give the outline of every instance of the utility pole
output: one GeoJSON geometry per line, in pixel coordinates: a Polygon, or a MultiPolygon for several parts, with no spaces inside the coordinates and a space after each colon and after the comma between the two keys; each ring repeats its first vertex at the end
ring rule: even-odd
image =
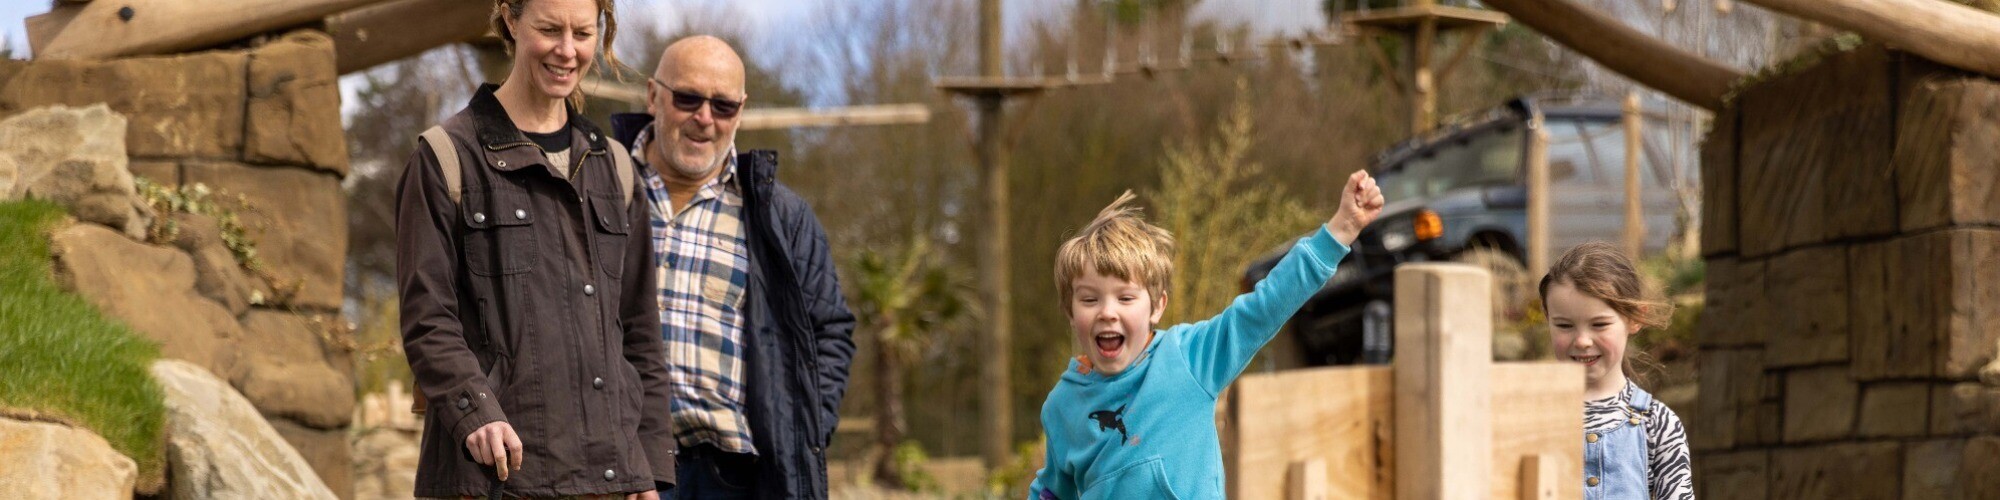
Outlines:
{"type": "Polygon", "coordinates": [[[984,237],[980,242],[979,254],[980,298],[990,318],[988,332],[980,339],[981,449],[985,465],[990,469],[1001,467],[1010,460],[1013,429],[1012,387],[1010,374],[1012,346],[1010,244],[1008,171],[1004,148],[1004,103],[1011,98],[1032,96],[1060,84],[1047,78],[1006,78],[1004,68],[1001,0],[980,0],[980,75],[976,77],[941,78],[936,85],[941,90],[971,99],[978,115],[975,154],[979,169],[984,213],[984,237]]]}
{"type": "MultiPolygon", "coordinates": [[[[1008,461],[1013,427],[1013,412],[1010,370],[1012,341],[1011,300],[1008,166],[1001,147],[1003,110],[1006,93],[990,92],[976,96],[979,135],[976,150],[983,186],[982,199],[986,208],[985,238],[980,249],[982,291],[989,314],[991,331],[982,341],[985,363],[981,368],[983,420],[982,456],[989,468],[997,468],[1008,461]]],[[[982,0],[979,32],[981,76],[995,78],[1003,77],[1001,0],[982,0]]]]}

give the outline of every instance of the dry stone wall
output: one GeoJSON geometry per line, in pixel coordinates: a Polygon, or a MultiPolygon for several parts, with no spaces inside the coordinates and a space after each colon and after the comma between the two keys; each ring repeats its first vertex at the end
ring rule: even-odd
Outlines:
{"type": "Polygon", "coordinates": [[[2000,83],[1874,45],[1825,57],[1818,65],[1749,85],[1717,118],[1702,151],[1705,200],[1702,249],[1707,262],[1707,302],[1698,336],[1702,351],[1698,411],[1688,426],[1696,452],[1697,480],[1702,498],[2000,498],[2000,380],[1994,354],[2000,339],[2000,83]]]}
{"type": "Polygon", "coordinates": [[[79,222],[53,236],[58,278],[69,288],[163,346],[163,355],[202,367],[242,393],[340,498],[352,498],[350,446],[346,434],[354,413],[352,342],[339,319],[347,238],[345,197],[340,184],[348,169],[331,39],[316,30],[302,30],[233,48],[181,55],[96,61],[0,61],[0,192],[2,200],[29,196],[61,202],[79,222]],[[216,216],[154,212],[133,189],[134,175],[171,189],[197,185],[250,207],[236,215],[255,244],[259,269],[246,268],[225,244],[216,216]],[[146,234],[156,217],[178,229],[170,238],[146,234]]]}

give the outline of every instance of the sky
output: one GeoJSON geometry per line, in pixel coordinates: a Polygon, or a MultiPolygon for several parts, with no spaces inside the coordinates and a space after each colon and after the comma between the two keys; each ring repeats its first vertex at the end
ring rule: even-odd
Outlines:
{"type": "MultiPolygon", "coordinates": [[[[754,36],[749,43],[786,47],[807,39],[813,34],[803,29],[787,29],[794,26],[813,26],[807,17],[830,3],[867,0],[618,0],[622,16],[674,16],[676,10],[728,6],[748,17],[744,21],[754,36]]],[[[1296,34],[1320,28],[1324,22],[1316,0],[1202,0],[1194,13],[1196,19],[1248,25],[1261,36],[1296,34]]],[[[1022,40],[1035,23],[1057,20],[1076,0],[1003,0],[1004,21],[1010,40],[1022,40]]],[[[0,0],[0,32],[14,50],[14,58],[24,59],[30,56],[25,30],[25,19],[46,12],[50,0],[0,0]]],[[[353,94],[362,82],[357,72],[342,79],[344,114],[353,111],[353,94]]]]}
{"type": "MultiPolygon", "coordinates": [[[[1247,23],[1263,33],[1296,33],[1318,27],[1321,21],[1317,0],[1205,0],[1196,10],[1196,17],[1232,23],[1247,23]]],[[[772,39],[764,43],[784,43],[787,36],[800,36],[799,32],[784,30],[785,26],[796,24],[821,4],[838,1],[868,1],[858,0],[620,0],[621,8],[635,8],[637,12],[670,12],[677,7],[707,4],[734,4],[749,17],[748,23],[758,33],[769,34],[772,39]]],[[[24,19],[47,11],[48,0],[0,0],[0,30],[15,50],[17,59],[28,56],[24,19]]],[[[1035,21],[1050,19],[1072,4],[1075,0],[1002,0],[1009,31],[1024,30],[1035,21]]]]}

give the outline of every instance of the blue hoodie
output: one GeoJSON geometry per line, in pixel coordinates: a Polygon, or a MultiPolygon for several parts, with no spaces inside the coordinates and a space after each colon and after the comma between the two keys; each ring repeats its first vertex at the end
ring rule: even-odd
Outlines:
{"type": "Polygon", "coordinates": [[[1224,475],[1214,414],[1218,397],[1291,316],[1326,283],[1350,248],[1338,242],[1323,226],[1313,236],[1300,240],[1253,291],[1238,297],[1214,319],[1157,330],[1142,356],[1123,372],[1108,377],[1098,372],[1080,373],[1074,359],[1047,398],[1040,414],[1047,438],[1046,461],[1030,488],[1029,499],[1194,498],[1224,498],[1224,475]]]}

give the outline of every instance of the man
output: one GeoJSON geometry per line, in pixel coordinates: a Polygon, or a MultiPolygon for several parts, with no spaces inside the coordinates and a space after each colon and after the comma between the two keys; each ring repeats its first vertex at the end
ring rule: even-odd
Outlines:
{"type": "Polygon", "coordinates": [[[665,50],[647,88],[647,115],[627,114],[613,117],[615,135],[629,143],[652,205],[651,225],[658,271],[661,328],[672,391],[672,419],[680,449],[675,497],[683,499],[746,498],[826,498],[825,449],[835,428],[853,351],[853,316],[844,303],[823,229],[804,200],[774,178],[778,160],[772,150],[735,154],[734,138],[746,100],[744,66],[737,53],[717,37],[697,36],[676,41],[665,50]]]}

